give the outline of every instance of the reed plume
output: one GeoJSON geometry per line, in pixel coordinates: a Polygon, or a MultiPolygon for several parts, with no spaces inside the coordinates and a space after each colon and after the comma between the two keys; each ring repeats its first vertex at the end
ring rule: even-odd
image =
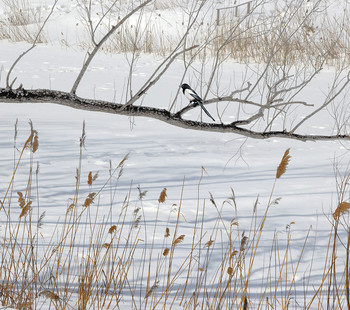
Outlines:
{"type": "Polygon", "coordinates": [[[109,228],[108,232],[109,234],[113,234],[117,229],[116,225],[113,225],[109,228]]]}
{"type": "Polygon", "coordinates": [[[20,217],[25,217],[27,215],[31,208],[32,201],[29,201],[22,209],[21,213],[19,217],[22,218],[20,217]]]}
{"type": "Polygon", "coordinates": [[[87,198],[86,198],[84,203],[83,206],[84,208],[85,206],[85,208],[90,206],[94,201],[93,201],[95,197],[96,193],[90,193],[87,198]]]}
{"type": "Polygon", "coordinates": [[[180,243],[183,242],[185,235],[181,235],[173,241],[173,245],[175,246],[180,243]]]}
{"type": "Polygon", "coordinates": [[[160,194],[158,201],[160,203],[164,203],[167,196],[166,192],[167,190],[167,188],[164,188],[160,194]]]}
{"type": "Polygon", "coordinates": [[[167,248],[163,251],[163,256],[167,256],[169,254],[170,250],[171,249],[167,248]]]}
{"type": "Polygon", "coordinates": [[[349,211],[350,207],[350,203],[346,202],[341,202],[336,209],[333,214],[334,219],[337,220],[339,219],[340,215],[341,215],[349,211]]]}
{"type": "Polygon", "coordinates": [[[281,162],[278,167],[277,170],[276,175],[276,179],[280,178],[285,172],[288,165],[289,161],[291,157],[289,154],[289,149],[290,151],[289,147],[285,152],[282,158],[281,162]]]}

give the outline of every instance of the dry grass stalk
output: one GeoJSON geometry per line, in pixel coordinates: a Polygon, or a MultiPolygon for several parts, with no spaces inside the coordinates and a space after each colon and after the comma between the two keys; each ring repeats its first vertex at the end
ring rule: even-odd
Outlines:
{"type": "Polygon", "coordinates": [[[233,250],[231,254],[230,255],[230,259],[231,259],[239,253],[237,250],[233,250]]]}
{"type": "Polygon", "coordinates": [[[83,206],[84,207],[86,208],[90,206],[94,201],[94,200],[96,193],[92,192],[94,193],[90,193],[87,198],[86,198],[84,203],[83,206]]]}
{"type": "Polygon", "coordinates": [[[18,196],[19,196],[18,201],[21,208],[23,208],[25,205],[25,201],[23,197],[23,194],[21,192],[17,192],[18,196]]]}
{"type": "Polygon", "coordinates": [[[165,250],[163,252],[163,256],[167,256],[169,253],[170,249],[169,248],[165,248],[165,250]]]}
{"type": "Polygon", "coordinates": [[[151,290],[148,290],[145,296],[145,299],[147,299],[152,293],[157,287],[158,289],[159,284],[158,286],[158,281],[155,281],[155,282],[150,289],[151,290]]]}
{"type": "Polygon", "coordinates": [[[211,247],[214,242],[214,240],[210,239],[209,241],[205,243],[205,247],[208,247],[209,249],[210,245],[211,247]]]}
{"type": "Polygon", "coordinates": [[[20,216],[19,216],[20,218],[23,217],[27,216],[28,212],[32,209],[31,208],[32,201],[29,201],[22,209],[20,216]]]}
{"type": "MultiPolygon", "coordinates": [[[[12,288],[12,280],[18,288],[24,283],[18,283],[18,279],[22,281],[25,270],[35,270],[33,265],[26,266],[26,260],[9,262],[14,266],[6,265],[8,261],[2,260],[0,264],[1,275],[10,283],[7,288],[0,286],[0,303],[5,306],[10,305],[18,309],[30,309],[31,298],[25,296],[43,296],[58,304],[50,306],[57,309],[66,309],[72,301],[70,295],[74,295],[73,291],[79,295],[78,308],[85,309],[98,305],[100,309],[113,308],[115,304],[107,304],[113,299],[112,303],[119,303],[124,297],[125,288],[129,279],[139,283],[145,278],[137,278],[144,271],[142,266],[153,260],[156,255],[144,256],[145,264],[140,264],[139,255],[134,255],[138,249],[139,234],[130,233],[129,227],[133,224],[126,216],[116,225],[110,226],[109,221],[102,222],[100,230],[95,229],[96,222],[93,218],[87,217],[90,221],[86,224],[92,229],[87,229],[83,238],[88,239],[87,248],[81,250],[80,245],[76,246],[76,236],[81,228],[78,215],[77,219],[67,224],[66,231],[61,238],[58,245],[49,246],[46,255],[49,259],[43,263],[53,270],[57,267],[57,273],[53,275],[55,283],[51,290],[40,291],[32,282],[26,285],[21,301],[12,302],[17,297],[16,288],[12,288]],[[70,248],[72,258],[77,253],[84,256],[78,279],[77,274],[70,269],[71,260],[65,258],[64,248],[70,248]],[[67,291],[62,290],[59,296],[51,293],[61,288],[58,283],[65,283],[67,291]],[[131,252],[127,245],[124,249],[120,247],[120,240],[125,240],[128,245],[133,244],[131,252]],[[69,241],[71,227],[77,228],[69,241]],[[63,278],[59,275],[62,270],[69,274],[63,278]],[[118,231],[119,236],[114,240],[114,236],[107,236],[118,231]],[[5,301],[6,290],[11,292],[5,301]],[[123,232],[124,223],[128,230],[123,232]],[[104,243],[107,239],[111,243],[104,243]],[[79,285],[74,288],[78,281],[79,285]],[[56,253],[54,257],[51,253],[56,253]]],[[[164,301],[162,308],[166,309],[175,306],[177,298],[170,302],[171,295],[177,296],[183,292],[189,296],[195,290],[189,302],[184,299],[185,304],[180,303],[179,309],[182,305],[187,309],[196,304],[206,304],[207,309],[243,309],[249,305],[248,290],[248,281],[244,281],[253,271],[254,254],[259,243],[260,236],[256,237],[257,232],[261,232],[259,226],[250,225],[249,240],[243,233],[239,232],[237,219],[225,218],[231,225],[230,233],[237,230],[237,238],[231,238],[231,234],[227,234],[228,238],[221,241],[227,241],[229,246],[216,261],[217,256],[213,256],[217,265],[217,270],[210,270],[213,262],[211,258],[211,254],[203,255],[203,250],[207,253],[215,253],[217,244],[210,238],[203,248],[206,232],[206,220],[203,207],[202,227],[200,233],[196,221],[191,251],[180,265],[172,268],[172,262],[180,263],[181,257],[174,257],[174,247],[184,241],[185,235],[176,236],[181,229],[179,220],[180,212],[179,207],[177,223],[173,234],[172,247],[168,248],[162,245],[163,251],[158,257],[161,267],[156,270],[156,278],[166,284],[164,291],[158,288],[158,280],[154,281],[153,275],[149,274],[145,297],[141,294],[134,294],[132,298],[136,305],[138,296],[141,304],[146,297],[148,303],[143,309],[161,308],[161,304],[157,307],[159,301],[164,301]],[[173,291],[179,276],[190,284],[188,290],[183,285],[178,292],[173,291]],[[248,257],[251,252],[250,264],[246,276],[244,257],[248,257]],[[168,275],[163,267],[162,260],[169,262],[168,275]],[[156,290],[162,296],[156,304],[156,290]],[[210,247],[211,251],[204,249],[210,247]],[[152,295],[155,299],[148,298],[152,295]],[[242,300],[237,296],[243,296],[242,300]],[[205,291],[209,293],[200,294],[205,291]]],[[[257,308],[272,308],[277,309],[279,304],[284,309],[292,308],[291,301],[293,297],[290,292],[295,288],[294,284],[301,254],[296,265],[292,264],[292,284],[287,283],[289,258],[291,254],[288,245],[284,258],[280,259],[279,249],[277,243],[271,253],[277,254],[272,267],[264,265],[268,268],[267,275],[277,271],[277,275],[268,276],[262,279],[266,283],[265,293],[258,302],[257,308]],[[273,297],[268,300],[263,298],[268,295],[273,297]],[[281,290],[286,292],[282,297],[281,290]],[[281,279],[285,276],[286,282],[281,279]]],[[[35,250],[36,243],[29,248],[25,242],[33,236],[29,233],[22,240],[18,238],[13,243],[13,248],[17,251],[19,247],[27,257],[31,257],[25,249],[35,250]]],[[[330,298],[326,290],[321,289],[329,272],[325,271],[320,287],[308,305],[314,307],[313,300],[330,298]]],[[[342,202],[332,215],[336,218],[350,210],[350,203],[342,202]]],[[[18,191],[19,202],[24,209],[30,206],[31,202],[25,203],[30,198],[18,191]]],[[[47,269],[39,266],[37,274],[34,279],[45,279],[45,273],[47,269]]],[[[136,221],[141,208],[135,206],[134,211],[127,214],[136,221]]],[[[217,240],[216,235],[223,227],[218,224],[210,236],[217,240]]],[[[151,240],[152,246],[145,249],[154,248],[158,239],[156,233],[151,240]]],[[[340,300],[344,300],[343,286],[339,283],[340,300]]],[[[91,204],[97,194],[92,193],[87,197],[91,199],[87,204],[91,204]]],[[[164,237],[169,237],[171,227],[166,227],[164,237]]],[[[20,230],[30,229],[30,220],[20,230]]],[[[5,254],[9,247],[0,243],[5,254]]],[[[129,205],[129,196],[124,200],[124,205],[129,205]]],[[[340,308],[337,300],[334,301],[335,308],[340,308]]],[[[149,272],[153,272],[154,268],[149,264],[149,272]]],[[[252,297],[251,303],[255,303],[255,297],[252,297]]],[[[82,209],[87,213],[92,210],[82,209]]],[[[71,204],[71,209],[77,205],[71,204]]],[[[331,275],[332,279],[338,275],[331,275]]]]}
{"type": "Polygon", "coordinates": [[[231,226],[238,226],[239,225],[237,220],[236,219],[232,219],[231,222],[231,226]]]}
{"type": "Polygon", "coordinates": [[[47,297],[46,298],[56,302],[60,300],[59,296],[51,291],[47,290],[45,290],[39,293],[40,297],[41,296],[47,297]]]}
{"type": "Polygon", "coordinates": [[[340,215],[344,214],[345,213],[349,212],[350,207],[350,203],[346,202],[341,202],[336,209],[333,214],[334,219],[337,220],[339,219],[340,215]]]}
{"type": "Polygon", "coordinates": [[[32,145],[32,152],[35,153],[38,149],[39,145],[38,136],[37,132],[35,131],[33,140],[32,145]]]}
{"type": "Polygon", "coordinates": [[[27,302],[22,302],[18,304],[17,305],[17,309],[23,310],[27,310],[32,309],[33,302],[29,301],[25,301],[27,302]]]}
{"type": "Polygon", "coordinates": [[[93,182],[98,178],[98,172],[97,172],[93,175],[92,176],[92,171],[90,171],[88,175],[88,180],[87,182],[89,186],[92,186],[93,182]]]}
{"type": "Polygon", "coordinates": [[[142,216],[140,215],[136,217],[133,223],[133,228],[137,228],[138,227],[140,222],[142,218],[142,216]]]}
{"type": "Polygon", "coordinates": [[[32,141],[34,133],[32,130],[31,133],[27,140],[26,141],[24,145],[24,148],[30,148],[32,141]]]}
{"type": "Polygon", "coordinates": [[[44,224],[43,222],[46,215],[46,211],[42,212],[39,218],[37,223],[37,227],[38,229],[42,228],[43,224],[44,224]]]}
{"type": "Polygon", "coordinates": [[[148,191],[147,190],[143,191],[141,189],[139,185],[138,186],[137,188],[139,192],[139,200],[142,200],[146,195],[148,191]]]}
{"type": "Polygon", "coordinates": [[[183,241],[185,237],[185,235],[181,235],[173,241],[173,245],[175,246],[183,242],[183,241]]]}
{"type": "Polygon", "coordinates": [[[289,154],[289,149],[290,151],[289,147],[285,152],[282,158],[281,162],[278,167],[277,169],[276,176],[277,179],[281,177],[285,172],[288,165],[289,161],[291,157],[289,154]]]}
{"type": "Polygon", "coordinates": [[[126,154],[122,160],[120,162],[117,167],[118,168],[122,167],[127,159],[128,159],[129,155],[129,154],[130,153],[126,154]]]}
{"type": "Polygon", "coordinates": [[[67,214],[71,212],[75,206],[74,202],[73,204],[72,202],[68,207],[66,213],[67,214]]]}
{"type": "Polygon", "coordinates": [[[242,253],[245,249],[248,241],[248,237],[247,236],[243,236],[240,243],[240,250],[242,253]]]}
{"type": "Polygon", "coordinates": [[[115,233],[117,229],[116,225],[113,225],[109,228],[108,233],[111,234],[115,233]]]}
{"type": "Polygon", "coordinates": [[[88,175],[88,181],[87,182],[89,186],[91,186],[93,181],[92,180],[92,172],[90,171],[88,175]]]}
{"type": "Polygon", "coordinates": [[[160,203],[164,203],[167,196],[166,192],[167,190],[167,188],[164,188],[160,194],[158,201],[160,203]]]}

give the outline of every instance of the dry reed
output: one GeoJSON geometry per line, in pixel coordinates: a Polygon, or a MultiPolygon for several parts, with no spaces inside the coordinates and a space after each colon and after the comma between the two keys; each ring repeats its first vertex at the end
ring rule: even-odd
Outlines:
{"type": "Polygon", "coordinates": [[[161,192],[159,197],[158,200],[159,203],[164,203],[167,196],[166,192],[167,190],[167,188],[164,188],[161,192]]]}
{"type": "MultiPolygon", "coordinates": [[[[78,169],[76,183],[77,191],[63,222],[57,224],[50,238],[42,235],[41,230],[44,213],[38,214],[37,228],[33,219],[36,198],[29,196],[32,178],[28,178],[27,191],[17,192],[23,218],[11,217],[12,208],[1,209],[2,215],[11,218],[2,231],[0,263],[0,301],[2,305],[25,309],[37,306],[39,297],[44,297],[53,309],[118,309],[125,305],[138,309],[178,308],[183,309],[198,307],[205,309],[217,309],[274,308],[293,309],[300,300],[297,277],[302,265],[303,255],[309,241],[309,231],[298,253],[293,247],[292,233],[290,228],[293,222],[289,224],[283,246],[280,234],[276,232],[271,240],[272,246],[267,261],[255,263],[255,259],[268,215],[269,208],[272,204],[273,189],[263,217],[259,215],[255,203],[250,225],[244,224],[245,218],[239,216],[234,195],[220,204],[210,193],[208,198],[219,213],[217,219],[207,227],[205,199],[198,197],[197,212],[194,222],[184,222],[181,216],[182,196],[177,204],[176,220],[170,217],[174,214],[170,208],[168,219],[162,213],[166,207],[162,207],[155,219],[147,219],[140,190],[136,191],[136,206],[132,208],[132,184],[125,199],[118,202],[120,214],[109,217],[104,214],[102,220],[91,205],[99,209],[98,197],[104,187],[88,195],[83,205],[78,198],[81,170],[78,169]],[[252,283],[251,275],[258,273],[261,278],[260,290],[252,283]],[[190,228],[192,238],[185,238],[184,228],[190,228]],[[226,206],[230,212],[230,218],[223,216],[226,206]],[[148,234],[149,228],[154,230],[153,236],[148,234]]],[[[329,308],[340,308],[347,293],[346,289],[348,282],[344,280],[350,265],[346,262],[343,274],[336,270],[336,251],[341,252],[342,246],[338,248],[337,239],[344,237],[336,223],[329,234],[329,251],[325,255],[324,271],[318,283],[311,282],[303,293],[305,308],[325,309],[329,303],[329,308]]],[[[350,204],[343,200],[333,213],[334,220],[344,219],[345,224],[350,204]]],[[[276,180],[285,173],[290,157],[288,148],[277,169],[276,180]]],[[[157,200],[150,202],[156,206],[166,201],[166,191],[165,187],[157,200]]],[[[110,178],[121,170],[126,160],[122,159],[122,164],[110,174],[110,178]]],[[[89,172],[87,188],[92,186],[93,175],[89,172]]],[[[198,194],[203,174],[203,170],[198,185],[198,194]]],[[[29,157],[33,160],[34,147],[29,157]]],[[[35,141],[33,134],[30,140],[35,141]]]]}
{"type": "Polygon", "coordinates": [[[285,172],[288,165],[289,161],[291,157],[289,154],[289,150],[291,149],[287,149],[285,152],[279,165],[276,172],[276,177],[277,179],[281,177],[285,172]]]}
{"type": "Polygon", "coordinates": [[[350,208],[350,203],[346,202],[341,202],[336,209],[333,214],[334,219],[337,220],[338,220],[340,216],[348,212],[349,212],[350,208]]]}

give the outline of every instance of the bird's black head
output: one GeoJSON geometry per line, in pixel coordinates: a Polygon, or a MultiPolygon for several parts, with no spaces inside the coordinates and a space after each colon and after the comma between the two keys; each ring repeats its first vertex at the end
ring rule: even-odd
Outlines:
{"type": "Polygon", "coordinates": [[[186,89],[190,89],[190,86],[187,84],[185,83],[181,85],[182,90],[184,91],[186,89]]]}

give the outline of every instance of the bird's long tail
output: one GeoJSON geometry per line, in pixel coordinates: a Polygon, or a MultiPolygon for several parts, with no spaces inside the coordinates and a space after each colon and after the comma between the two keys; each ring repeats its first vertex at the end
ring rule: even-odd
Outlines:
{"type": "Polygon", "coordinates": [[[216,120],[210,115],[210,114],[207,109],[206,109],[201,101],[197,101],[200,105],[204,112],[214,121],[216,120]]]}

